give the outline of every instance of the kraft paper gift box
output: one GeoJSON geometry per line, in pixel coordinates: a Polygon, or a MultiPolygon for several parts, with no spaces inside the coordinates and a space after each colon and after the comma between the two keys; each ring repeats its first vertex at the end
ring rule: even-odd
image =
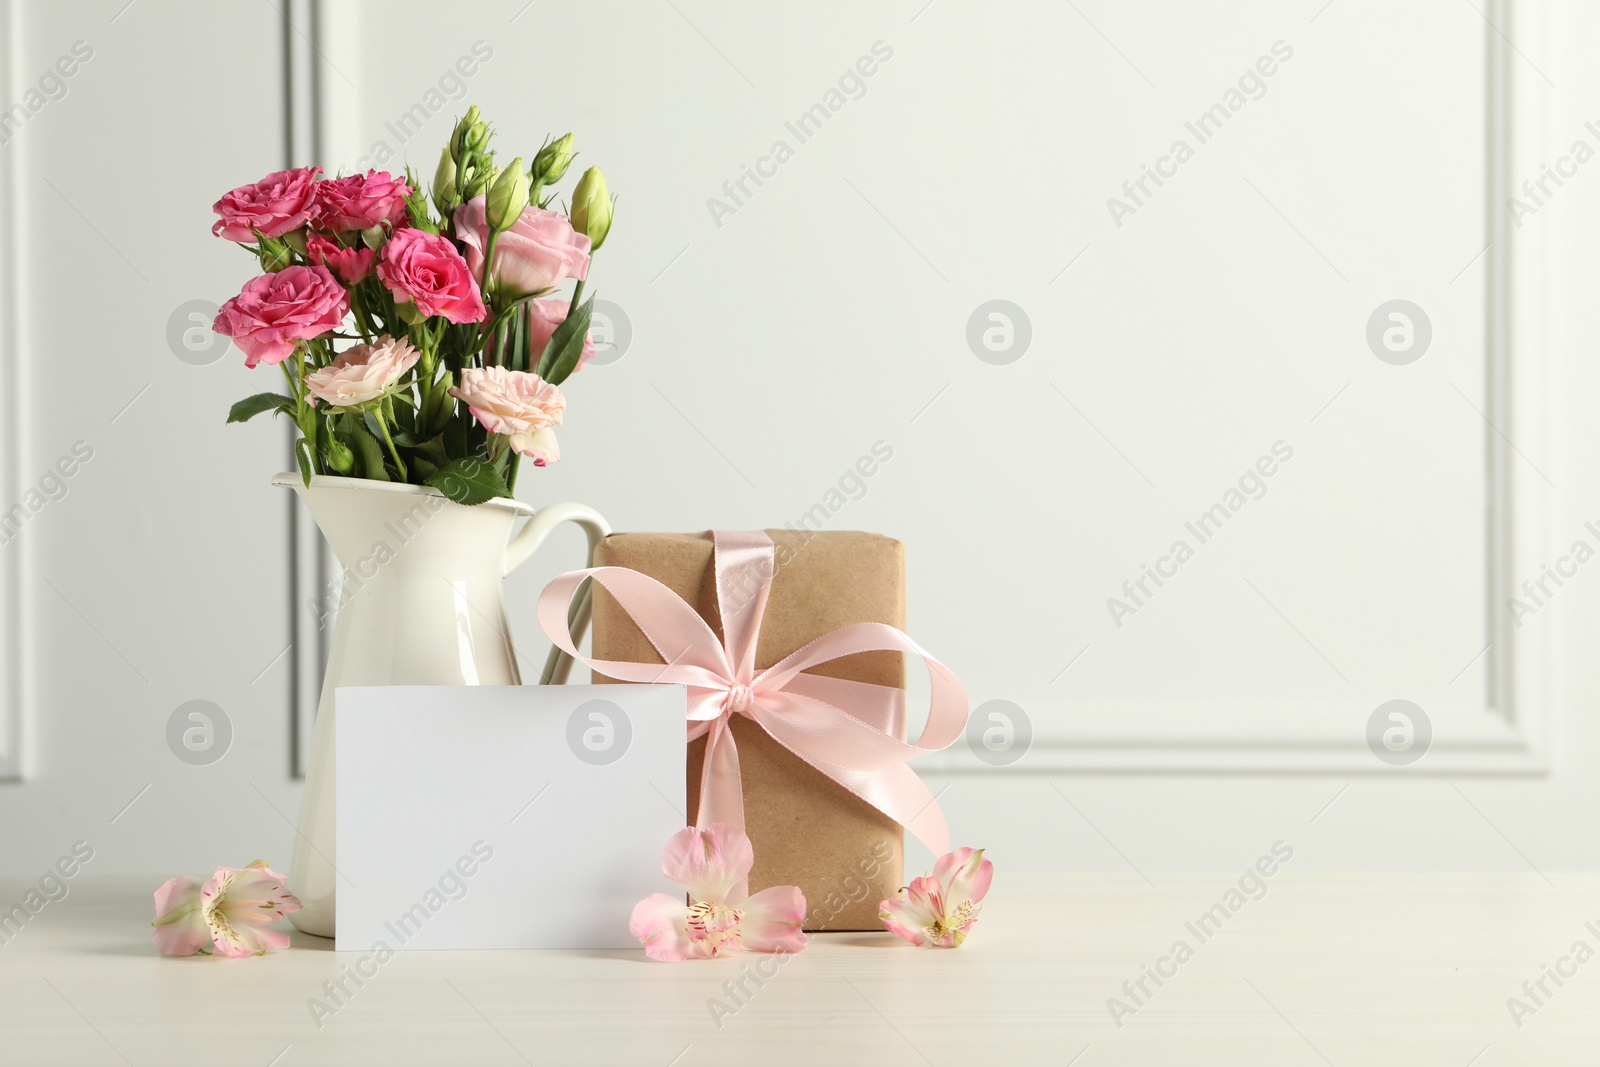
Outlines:
{"type": "MultiPolygon", "coordinates": [[[[904,831],[898,823],[800,759],[742,714],[731,721],[739,755],[747,832],[754,846],[755,862],[749,878],[751,893],[776,885],[797,885],[806,896],[808,931],[881,930],[877,905],[902,887],[904,831]]],[[[821,635],[851,623],[878,622],[905,629],[904,546],[897,540],[873,533],[768,530],[775,546],[776,568],[757,643],[757,669],[767,668],[821,635]]],[[[593,566],[621,566],[652,576],[684,599],[723,638],[713,567],[713,543],[705,534],[634,533],[610,535],[597,549],[593,566]]],[[[594,593],[592,658],[659,664],[663,658],[614,599],[596,583],[594,593]]],[[[905,665],[902,653],[883,651],[850,655],[812,668],[812,673],[905,689],[905,665]]],[[[689,742],[686,789],[686,823],[698,809],[705,738],[689,742]]],[[[893,724],[896,736],[904,737],[904,723],[893,724]]],[[[614,681],[595,672],[595,682],[614,681]]]]}

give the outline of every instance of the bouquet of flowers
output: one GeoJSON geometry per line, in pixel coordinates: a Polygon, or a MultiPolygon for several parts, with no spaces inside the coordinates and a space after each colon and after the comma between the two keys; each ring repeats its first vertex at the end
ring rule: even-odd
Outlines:
{"type": "Polygon", "coordinates": [[[589,332],[593,300],[582,301],[592,254],[603,246],[615,208],[600,168],[590,167],[576,184],[567,215],[549,207],[573,157],[573,134],[545,143],[527,166],[520,156],[504,167],[495,166],[490,129],[474,105],[456,125],[426,197],[409,168],[403,179],[378,171],[323,179],[317,166],[281,171],[225,194],[215,205],[214,234],[242,245],[264,270],[221,308],[212,328],[237,343],[249,365],[278,364],[287,379],[289,393],[263,392],[234,404],[227,421],[239,423],[267,411],[291,416],[299,431],[294,451],[303,478],[326,474],[432,485],[464,505],[511,495],[522,459],[541,467],[560,458],[554,428],[562,422],[566,401],[558,387],[594,354],[589,332]],[[575,282],[570,296],[557,293],[568,278],[575,282]]]}

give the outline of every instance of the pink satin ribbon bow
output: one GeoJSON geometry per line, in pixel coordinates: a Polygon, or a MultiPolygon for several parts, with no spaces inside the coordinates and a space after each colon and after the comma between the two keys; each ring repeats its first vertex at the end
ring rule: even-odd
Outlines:
{"type": "Polygon", "coordinates": [[[734,715],[746,715],[797,756],[911,831],[937,856],[949,851],[946,822],[934,799],[905,761],[947,747],[960,736],[969,714],[965,690],[952,672],[900,630],[882,623],[857,623],[824,634],[764,671],[755,670],[757,640],[774,572],[775,547],[767,533],[713,531],[715,578],[725,644],[683,598],[655,579],[622,566],[571,571],[550,581],[537,603],[540,624],[556,646],[607,677],[629,682],[681,684],[688,688],[689,739],[707,736],[697,824],[744,823],[739,759],[730,721],[734,715]],[[605,587],[662,656],[665,664],[590,659],[577,652],[568,627],[568,607],[586,577],[605,587]],[[916,743],[900,740],[904,722],[904,690],[801,672],[842,656],[880,650],[911,652],[926,661],[931,681],[928,721],[916,743]]]}

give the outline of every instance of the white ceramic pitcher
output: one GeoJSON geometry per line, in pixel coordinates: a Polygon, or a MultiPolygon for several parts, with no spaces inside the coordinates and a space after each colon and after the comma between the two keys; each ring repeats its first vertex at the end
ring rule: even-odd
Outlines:
{"type": "MultiPolygon", "coordinates": [[[[504,497],[473,507],[456,504],[427,486],[318,475],[307,488],[299,474],[283,473],[272,483],[297,490],[346,571],[318,709],[288,888],[304,905],[290,919],[302,932],[334,937],[336,884],[334,693],[342,685],[508,685],[521,683],[502,598],[502,578],[530,558],[555,525],[572,520],[588,533],[590,552],[610,531],[603,517],[586,506],[562,502],[541,509],[504,497]],[[512,532],[519,515],[529,520],[513,538],[512,532]]],[[[566,671],[547,667],[545,681],[566,671]]]]}

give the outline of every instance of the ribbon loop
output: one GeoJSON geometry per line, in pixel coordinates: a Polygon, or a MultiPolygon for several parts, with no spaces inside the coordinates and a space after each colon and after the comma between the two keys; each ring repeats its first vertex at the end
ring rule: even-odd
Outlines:
{"type": "Polygon", "coordinates": [[[603,675],[629,682],[681,684],[688,688],[689,738],[707,737],[697,825],[726,821],[743,827],[742,787],[737,749],[729,723],[733,715],[747,715],[788,750],[905,827],[938,855],[948,852],[948,829],[933,797],[905,761],[947,747],[962,734],[969,707],[963,686],[951,671],[900,630],[882,623],[856,623],[824,634],[762,672],[755,669],[759,634],[775,570],[775,545],[765,532],[713,532],[714,568],[723,641],[688,603],[659,581],[626,568],[604,567],[569,572],[551,581],[539,597],[539,623],[556,646],[603,675]],[[591,659],[578,653],[567,625],[568,607],[585,578],[606,588],[664,660],[659,664],[591,659]],[[930,676],[930,702],[926,724],[916,742],[904,740],[904,690],[805,673],[807,669],[842,657],[873,650],[915,654],[926,663],[930,676]]]}

